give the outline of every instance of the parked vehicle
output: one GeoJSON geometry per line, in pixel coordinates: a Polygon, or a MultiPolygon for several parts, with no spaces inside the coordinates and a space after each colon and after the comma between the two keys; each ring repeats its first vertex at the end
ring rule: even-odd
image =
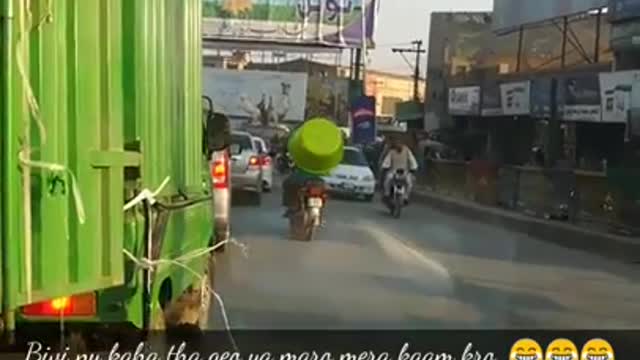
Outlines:
{"type": "Polygon", "coordinates": [[[231,182],[233,190],[250,194],[254,203],[258,205],[261,203],[261,197],[263,186],[263,179],[259,153],[258,149],[253,141],[251,133],[246,132],[233,131],[231,137],[231,145],[230,149],[231,161],[231,182]]]}
{"type": "Polygon", "coordinates": [[[298,210],[289,215],[290,229],[291,236],[296,240],[303,241],[311,241],[322,222],[322,214],[326,204],[327,199],[324,182],[320,179],[315,181],[308,181],[301,189],[298,194],[298,210]]]}
{"type": "Polygon", "coordinates": [[[35,25],[52,4],[44,0],[21,1],[0,0],[0,132],[3,138],[0,153],[0,230],[2,330],[19,334],[34,328],[54,329],[43,333],[59,339],[62,320],[71,345],[79,347],[89,334],[103,340],[102,330],[121,324],[141,329],[161,329],[183,324],[205,327],[209,317],[209,288],[214,269],[207,254],[184,261],[188,269],[178,266],[144,267],[160,259],[173,260],[211,245],[213,232],[210,178],[206,158],[201,141],[202,130],[215,131],[215,126],[202,126],[201,86],[202,36],[198,22],[202,4],[201,0],[167,1],[78,1],[67,15],[55,1],[53,15],[44,27],[35,25]],[[39,13],[31,24],[13,19],[30,19],[37,8],[39,13]]]}
{"type": "Polygon", "coordinates": [[[362,151],[356,147],[345,147],[342,161],[328,176],[324,178],[330,192],[348,196],[364,198],[365,200],[370,201],[374,198],[376,181],[373,173],[362,151]]]}
{"type": "Polygon", "coordinates": [[[398,219],[401,215],[402,210],[405,204],[405,197],[407,189],[408,181],[406,177],[410,175],[401,169],[398,169],[393,176],[391,183],[391,190],[390,195],[386,202],[392,216],[398,219]]]}
{"type": "MultiPolygon", "coordinates": [[[[213,135],[213,138],[207,139],[210,148],[209,165],[212,187],[214,220],[215,224],[215,243],[220,244],[230,239],[231,186],[230,181],[230,172],[231,162],[229,153],[230,139],[230,123],[228,118],[223,114],[214,112],[212,100],[207,96],[202,96],[206,103],[204,111],[205,120],[209,122],[214,128],[209,133],[213,135]]],[[[223,243],[216,250],[223,253],[226,247],[223,243]]]]}
{"type": "Polygon", "coordinates": [[[271,155],[268,147],[266,143],[263,138],[257,137],[253,137],[253,141],[255,146],[258,150],[259,155],[259,159],[262,172],[263,191],[268,192],[272,191],[273,181],[273,163],[271,155]]]}

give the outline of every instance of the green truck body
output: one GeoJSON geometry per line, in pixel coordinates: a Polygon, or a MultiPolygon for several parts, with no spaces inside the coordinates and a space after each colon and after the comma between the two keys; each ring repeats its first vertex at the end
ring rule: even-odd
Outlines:
{"type": "MultiPolygon", "coordinates": [[[[0,204],[2,308],[9,329],[13,323],[52,321],[57,319],[24,317],[19,310],[22,306],[69,295],[97,292],[97,314],[75,320],[87,322],[124,322],[143,327],[143,274],[122,252],[126,249],[140,259],[145,255],[145,219],[142,205],[123,212],[124,204],[145,188],[154,190],[169,176],[170,182],[156,198],[166,204],[189,203],[157,216],[153,248],[156,258],[172,259],[208,245],[213,230],[208,178],[202,155],[201,50],[201,0],[0,0],[0,147],[1,151],[0,204]]],[[[154,313],[158,310],[159,299],[174,298],[195,282],[195,275],[180,266],[161,265],[154,274],[151,298],[154,313]]],[[[207,262],[206,255],[184,263],[201,274],[207,262]]]]}

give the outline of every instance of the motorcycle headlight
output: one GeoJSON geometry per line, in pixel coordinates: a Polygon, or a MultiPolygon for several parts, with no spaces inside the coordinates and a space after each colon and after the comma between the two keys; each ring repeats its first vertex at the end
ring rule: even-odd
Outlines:
{"type": "Polygon", "coordinates": [[[365,176],[361,179],[364,181],[368,181],[366,182],[373,181],[374,181],[374,177],[370,175],[366,175],[368,176],[365,176]]]}

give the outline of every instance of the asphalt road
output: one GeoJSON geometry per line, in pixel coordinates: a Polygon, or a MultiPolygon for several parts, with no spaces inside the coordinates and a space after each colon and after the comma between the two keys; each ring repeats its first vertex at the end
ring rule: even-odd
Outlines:
{"type": "MultiPolygon", "coordinates": [[[[567,329],[611,329],[636,328],[640,321],[640,265],[619,263],[594,255],[553,245],[513,232],[441,213],[421,204],[412,203],[399,220],[391,218],[378,201],[370,203],[332,199],[329,205],[327,225],[310,244],[287,239],[287,222],[279,206],[280,194],[276,189],[273,194],[265,195],[262,207],[233,207],[233,237],[248,246],[247,257],[235,246],[217,257],[216,289],[224,299],[231,326],[235,329],[567,329]]],[[[223,325],[217,308],[215,322],[217,329],[223,325]]]]}

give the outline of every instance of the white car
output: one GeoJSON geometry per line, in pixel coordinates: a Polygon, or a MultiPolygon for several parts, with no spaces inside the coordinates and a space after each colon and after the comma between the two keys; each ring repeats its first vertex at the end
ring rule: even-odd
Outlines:
{"type": "Polygon", "coordinates": [[[266,143],[262,138],[253,136],[252,141],[254,142],[254,146],[257,150],[259,155],[261,168],[262,168],[262,179],[263,191],[270,192],[272,188],[273,184],[273,159],[271,158],[269,149],[266,143]]]}
{"type": "Polygon", "coordinates": [[[353,147],[345,147],[343,161],[331,173],[330,175],[324,178],[330,192],[338,194],[362,198],[368,201],[372,200],[374,196],[376,183],[374,175],[363,153],[359,148],[353,147]]]}
{"type": "Polygon", "coordinates": [[[261,165],[260,164],[260,156],[251,136],[248,132],[233,131],[231,134],[231,144],[230,148],[231,162],[231,185],[233,190],[250,193],[255,204],[260,206],[263,186],[261,165]]]}

